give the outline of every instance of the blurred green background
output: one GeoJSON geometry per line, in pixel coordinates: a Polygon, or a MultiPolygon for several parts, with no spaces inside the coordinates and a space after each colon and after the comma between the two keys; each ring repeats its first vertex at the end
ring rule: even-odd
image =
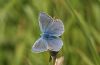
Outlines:
{"type": "Polygon", "coordinates": [[[63,65],[100,65],[100,0],[0,0],[0,65],[48,65],[49,54],[46,52],[45,52],[38,54],[32,52],[32,46],[34,43],[40,36],[41,30],[40,32],[38,21],[38,16],[40,11],[45,12],[51,16],[57,18],[61,19],[63,22],[65,27],[65,31],[63,35],[62,34],[62,39],[64,43],[64,45],[61,51],[61,55],[64,55],[65,60],[63,65]]]}

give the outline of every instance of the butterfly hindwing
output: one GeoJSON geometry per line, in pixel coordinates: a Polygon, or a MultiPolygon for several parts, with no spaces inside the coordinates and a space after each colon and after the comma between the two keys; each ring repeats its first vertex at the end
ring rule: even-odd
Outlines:
{"type": "Polygon", "coordinates": [[[54,51],[58,51],[62,48],[63,44],[62,40],[58,37],[56,38],[47,38],[49,39],[45,41],[47,41],[49,50],[54,51]]]}
{"type": "Polygon", "coordinates": [[[32,48],[32,51],[38,53],[42,52],[47,51],[47,43],[45,39],[41,38],[39,38],[34,44],[32,48]]]}

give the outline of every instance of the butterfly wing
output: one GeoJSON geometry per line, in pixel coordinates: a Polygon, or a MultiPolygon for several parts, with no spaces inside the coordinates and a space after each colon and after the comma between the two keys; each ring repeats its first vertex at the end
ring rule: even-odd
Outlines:
{"type": "Polygon", "coordinates": [[[45,13],[41,12],[39,15],[39,22],[40,28],[42,32],[45,32],[48,27],[52,22],[53,21],[52,17],[49,16],[45,13]]]}
{"type": "Polygon", "coordinates": [[[50,24],[47,30],[45,31],[51,35],[56,36],[61,36],[63,34],[64,30],[64,26],[61,20],[59,19],[55,19],[52,24],[50,24]]]}
{"type": "Polygon", "coordinates": [[[45,39],[41,38],[37,40],[32,47],[32,51],[38,53],[42,52],[47,51],[47,43],[45,39]]]}
{"type": "Polygon", "coordinates": [[[63,44],[62,40],[58,37],[56,38],[48,38],[47,42],[48,44],[48,49],[52,51],[58,51],[62,48],[63,44]]]}

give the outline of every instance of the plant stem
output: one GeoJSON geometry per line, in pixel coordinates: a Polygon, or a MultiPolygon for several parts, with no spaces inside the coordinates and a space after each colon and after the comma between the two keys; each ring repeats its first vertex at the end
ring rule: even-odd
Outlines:
{"type": "Polygon", "coordinates": [[[52,57],[52,65],[55,65],[56,57],[52,57]]]}

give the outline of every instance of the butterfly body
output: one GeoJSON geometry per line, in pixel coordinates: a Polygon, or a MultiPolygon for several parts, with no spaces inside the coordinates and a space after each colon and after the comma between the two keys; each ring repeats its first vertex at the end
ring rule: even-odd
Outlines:
{"type": "Polygon", "coordinates": [[[42,34],[41,38],[42,36],[42,38],[47,40],[50,39],[56,39],[58,37],[56,36],[49,35],[49,33],[45,33],[43,34],[42,34]]]}

